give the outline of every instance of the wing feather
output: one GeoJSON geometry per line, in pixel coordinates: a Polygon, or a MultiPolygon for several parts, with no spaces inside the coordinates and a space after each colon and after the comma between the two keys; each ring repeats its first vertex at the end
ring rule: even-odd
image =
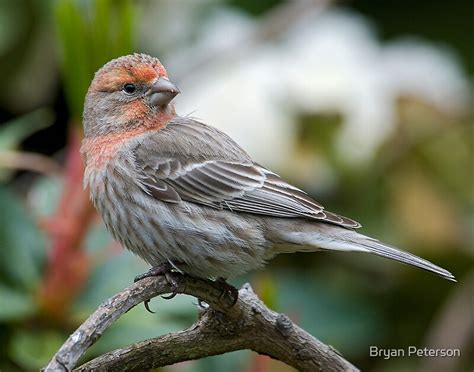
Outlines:
{"type": "Polygon", "coordinates": [[[216,129],[189,119],[181,118],[184,122],[169,125],[164,129],[150,134],[137,145],[134,152],[136,164],[142,177],[141,182],[149,194],[158,199],[167,202],[178,203],[183,200],[219,209],[225,209],[236,212],[257,214],[278,217],[315,219],[349,228],[359,228],[360,224],[348,218],[326,211],[323,206],[308,196],[305,192],[286,182],[276,174],[253,162],[247,154],[227,136],[216,129]],[[188,144],[186,148],[179,148],[180,143],[176,143],[178,137],[182,143],[188,144]],[[175,143],[169,143],[173,139],[175,143]]]}

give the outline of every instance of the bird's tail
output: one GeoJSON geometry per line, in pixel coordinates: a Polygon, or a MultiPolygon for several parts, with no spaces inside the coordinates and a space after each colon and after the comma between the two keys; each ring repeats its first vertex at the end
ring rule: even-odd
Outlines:
{"type": "Polygon", "coordinates": [[[285,234],[285,240],[290,243],[298,244],[297,251],[314,251],[319,249],[337,251],[348,251],[372,253],[376,255],[417,267],[427,271],[431,272],[451,281],[456,281],[455,277],[448,271],[436,265],[429,261],[407,252],[403,251],[374,239],[358,233],[354,231],[327,224],[319,224],[315,232],[313,223],[313,228],[311,233],[299,231],[285,234]]]}

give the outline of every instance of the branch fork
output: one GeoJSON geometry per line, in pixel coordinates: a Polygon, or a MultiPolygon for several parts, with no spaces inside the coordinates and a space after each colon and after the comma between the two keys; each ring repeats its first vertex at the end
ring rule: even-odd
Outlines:
{"type": "Polygon", "coordinates": [[[348,362],[332,347],[324,344],[293,323],[286,315],[277,313],[267,308],[254,292],[249,284],[245,284],[240,290],[237,302],[232,306],[234,299],[230,293],[222,293],[222,288],[218,283],[177,273],[171,273],[174,288],[164,276],[151,277],[145,278],[129,286],[100,305],[97,309],[64,343],[43,371],[69,371],[76,367],[78,361],[88,348],[97,341],[105,330],[117,319],[133,307],[156,296],[174,292],[191,295],[209,304],[209,308],[200,310],[198,321],[186,330],[133,344],[125,348],[112,351],[90,361],[75,369],[79,371],[108,370],[139,371],[238,350],[249,349],[281,361],[301,371],[357,371],[358,369],[348,362]]]}

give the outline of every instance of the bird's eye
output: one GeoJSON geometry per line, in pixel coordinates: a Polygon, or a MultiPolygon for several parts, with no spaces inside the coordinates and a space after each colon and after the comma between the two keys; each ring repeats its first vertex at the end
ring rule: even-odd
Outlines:
{"type": "Polygon", "coordinates": [[[133,94],[136,90],[137,89],[135,85],[131,83],[125,83],[122,89],[125,93],[129,94],[133,94]]]}

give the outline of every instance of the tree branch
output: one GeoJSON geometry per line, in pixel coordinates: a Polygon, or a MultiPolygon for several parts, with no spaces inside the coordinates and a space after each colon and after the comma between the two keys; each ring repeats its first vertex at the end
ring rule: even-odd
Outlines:
{"type": "Polygon", "coordinates": [[[201,311],[199,319],[195,324],[186,330],[141,342],[105,354],[79,367],[78,371],[103,370],[143,370],[238,350],[249,349],[282,361],[287,364],[302,371],[358,371],[333,348],[322,343],[300,328],[292,323],[288,317],[270,310],[258,298],[247,283],[239,292],[239,298],[235,305],[231,307],[233,299],[227,294],[223,296],[221,286],[213,282],[173,272],[167,279],[162,276],[146,278],[130,286],[103,303],[68,339],[54,356],[44,371],[68,371],[74,368],[79,359],[113,322],[137,304],[162,294],[171,292],[169,281],[175,281],[177,292],[194,296],[209,304],[210,308],[201,311]]]}

